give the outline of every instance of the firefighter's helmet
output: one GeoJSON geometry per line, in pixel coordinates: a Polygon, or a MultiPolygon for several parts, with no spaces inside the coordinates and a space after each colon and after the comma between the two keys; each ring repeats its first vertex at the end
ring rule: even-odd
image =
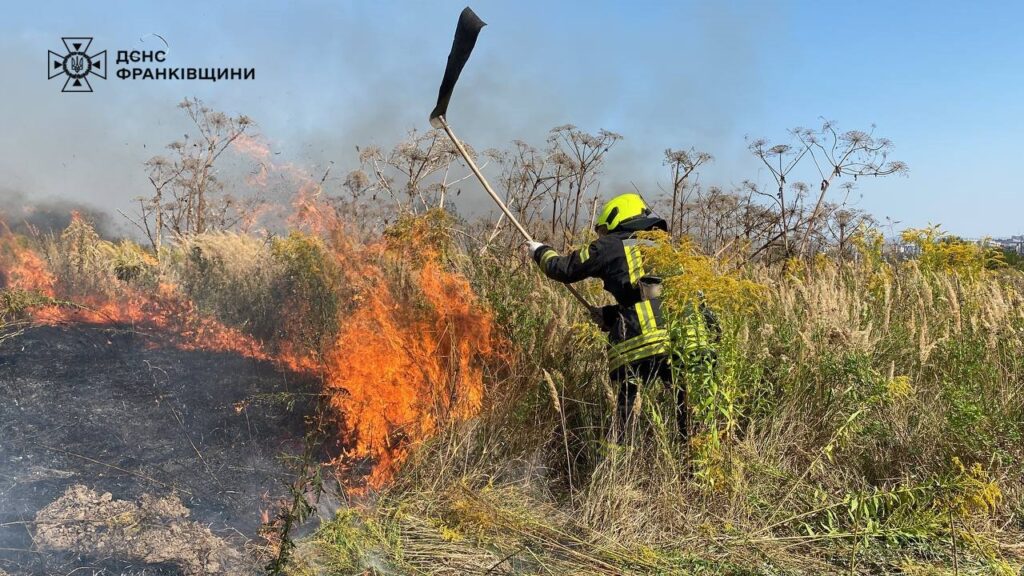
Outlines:
{"type": "Polygon", "coordinates": [[[622,222],[635,217],[649,215],[651,212],[639,194],[633,193],[626,193],[615,197],[608,201],[603,207],[600,215],[595,224],[595,229],[603,228],[609,232],[615,230],[622,222]]]}

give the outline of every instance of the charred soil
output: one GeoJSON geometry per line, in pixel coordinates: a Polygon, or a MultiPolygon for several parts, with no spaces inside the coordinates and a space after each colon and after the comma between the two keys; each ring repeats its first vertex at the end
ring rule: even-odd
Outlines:
{"type": "Polygon", "coordinates": [[[317,384],[313,378],[284,371],[273,364],[232,353],[186,350],[159,344],[161,336],[108,327],[54,326],[33,328],[0,346],[0,570],[15,574],[64,573],[87,565],[96,573],[167,574],[238,571],[255,562],[246,552],[257,541],[261,523],[287,495],[294,468],[289,461],[303,453],[306,419],[315,409],[317,384]],[[161,534],[188,534],[198,549],[177,554],[155,549],[145,542],[167,541],[161,534]],[[117,516],[90,513],[117,508],[117,516]]]}

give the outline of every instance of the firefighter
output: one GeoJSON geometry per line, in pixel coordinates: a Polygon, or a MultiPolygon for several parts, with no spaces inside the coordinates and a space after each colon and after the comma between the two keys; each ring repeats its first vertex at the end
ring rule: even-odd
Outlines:
{"type": "MultiPolygon", "coordinates": [[[[639,194],[627,193],[613,198],[605,204],[594,226],[599,237],[589,245],[562,257],[551,247],[535,242],[528,243],[525,248],[548,278],[565,283],[573,283],[588,278],[602,279],[604,289],[614,297],[616,304],[593,309],[590,316],[608,335],[608,368],[611,380],[618,386],[616,417],[619,440],[630,426],[634,402],[640,386],[659,380],[666,385],[672,386],[673,347],[661,309],[660,279],[647,275],[640,247],[651,241],[635,238],[639,231],[667,230],[666,220],[654,215],[639,194]]],[[[687,372],[697,374],[709,361],[709,330],[704,314],[689,314],[682,333],[684,342],[677,344],[675,351],[687,372]]],[[[686,438],[688,429],[688,415],[685,384],[675,387],[677,424],[681,437],[686,438]]]]}

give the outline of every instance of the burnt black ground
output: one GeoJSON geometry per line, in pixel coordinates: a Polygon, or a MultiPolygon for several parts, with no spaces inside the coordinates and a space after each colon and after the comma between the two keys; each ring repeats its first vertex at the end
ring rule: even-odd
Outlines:
{"type": "Polygon", "coordinates": [[[0,568],[11,574],[65,574],[77,568],[94,567],[88,574],[177,574],[173,566],[142,566],[111,558],[78,557],[36,550],[32,540],[35,512],[61,496],[69,485],[82,484],[120,500],[134,500],[143,493],[168,494],[174,486],[193,518],[241,549],[246,540],[257,538],[261,510],[286,493],[293,465],[281,456],[302,454],[305,416],[313,410],[315,383],[309,378],[282,371],[271,364],[228,353],[189,351],[154,344],[160,338],[95,327],[38,327],[0,346],[0,568]],[[236,410],[237,403],[247,403],[245,410],[236,410]]]}

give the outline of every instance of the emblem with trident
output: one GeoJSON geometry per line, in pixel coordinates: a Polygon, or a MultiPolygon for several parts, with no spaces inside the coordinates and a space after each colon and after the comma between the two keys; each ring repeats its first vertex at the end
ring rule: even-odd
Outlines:
{"type": "Polygon", "coordinates": [[[52,79],[61,75],[67,76],[62,92],[93,92],[88,76],[96,76],[102,79],[106,78],[107,59],[105,50],[91,55],[88,52],[92,37],[64,37],[62,40],[67,50],[66,54],[59,54],[48,50],[48,78],[52,79]]]}

